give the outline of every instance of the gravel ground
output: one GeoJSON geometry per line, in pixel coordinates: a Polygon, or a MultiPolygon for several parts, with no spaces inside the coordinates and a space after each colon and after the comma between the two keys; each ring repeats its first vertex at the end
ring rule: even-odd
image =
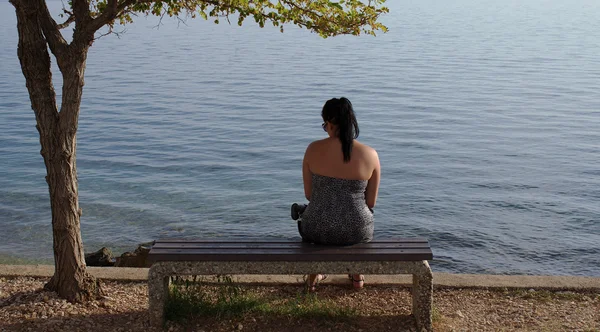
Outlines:
{"type": "MultiPolygon", "coordinates": [[[[529,290],[437,289],[434,292],[434,326],[436,331],[600,331],[600,292],[553,292],[529,290]]],[[[58,298],[55,293],[43,291],[42,287],[48,278],[0,278],[0,331],[153,331],[147,323],[147,288],[144,282],[123,282],[103,281],[103,288],[109,296],[86,304],[72,304],[58,298]]],[[[414,322],[409,314],[411,303],[409,289],[386,286],[366,286],[363,290],[357,291],[338,285],[321,285],[318,291],[318,297],[328,299],[340,305],[346,305],[357,309],[357,315],[346,319],[275,317],[271,315],[245,316],[233,319],[195,318],[183,323],[168,322],[166,330],[173,331],[308,331],[317,329],[321,331],[412,331],[414,322]]],[[[249,292],[279,296],[283,298],[296,296],[301,288],[300,284],[277,286],[248,286],[249,292]]]]}

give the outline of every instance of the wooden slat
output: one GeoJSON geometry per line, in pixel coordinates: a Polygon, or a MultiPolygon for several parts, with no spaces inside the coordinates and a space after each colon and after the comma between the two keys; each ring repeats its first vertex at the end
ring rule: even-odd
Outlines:
{"type": "MultiPolygon", "coordinates": [[[[187,243],[159,242],[155,244],[152,248],[161,249],[167,249],[171,248],[182,249],[197,249],[212,248],[217,250],[220,249],[231,249],[238,248],[255,249],[259,248],[264,249],[283,249],[306,248],[311,248],[316,245],[300,242],[274,243],[269,242],[265,243],[187,243]]],[[[374,249],[378,248],[385,249],[423,248],[429,248],[429,244],[426,242],[415,242],[413,243],[363,243],[345,247],[344,245],[340,248],[345,248],[349,247],[354,248],[374,249]]]]}
{"type": "Polygon", "coordinates": [[[176,254],[162,254],[156,253],[147,257],[151,261],[288,261],[381,261],[409,261],[432,260],[432,254],[430,250],[420,250],[419,252],[403,253],[395,253],[386,255],[376,254],[364,254],[358,255],[354,254],[334,255],[325,255],[321,253],[305,253],[301,255],[291,254],[282,254],[284,253],[260,255],[251,253],[239,253],[231,254],[217,253],[198,255],[176,254]]]}
{"type": "Polygon", "coordinates": [[[419,238],[410,238],[408,239],[395,239],[375,240],[371,242],[347,246],[317,245],[298,241],[282,240],[247,239],[235,240],[205,239],[156,241],[147,258],[152,261],[408,261],[431,260],[433,256],[427,239],[419,238]]]}
{"type": "MultiPolygon", "coordinates": [[[[210,238],[206,239],[164,239],[156,240],[155,243],[301,243],[303,242],[291,240],[271,239],[258,238],[256,239],[248,238],[239,238],[241,239],[231,238],[222,239],[216,238],[210,238]]],[[[402,242],[407,243],[428,242],[427,238],[420,238],[417,237],[413,238],[396,238],[380,239],[376,239],[369,243],[393,243],[402,242]]]]}
{"type": "Polygon", "coordinates": [[[398,260],[403,261],[432,260],[432,251],[428,249],[396,250],[385,253],[378,251],[365,251],[345,252],[341,250],[303,252],[289,250],[267,251],[262,252],[238,250],[230,250],[218,252],[211,251],[197,252],[187,250],[179,251],[168,250],[166,251],[160,249],[152,251],[148,258],[152,261],[168,260],[183,261],[372,261],[394,261],[398,260]]]}
{"type": "Polygon", "coordinates": [[[293,248],[289,249],[285,248],[260,249],[228,248],[198,248],[192,249],[186,248],[182,249],[174,248],[160,248],[152,249],[152,254],[184,254],[191,255],[214,254],[227,254],[231,253],[248,254],[264,255],[281,253],[284,254],[294,254],[298,255],[315,253],[332,255],[337,254],[344,254],[348,253],[360,255],[364,253],[381,254],[387,254],[399,252],[404,252],[421,251],[429,248],[411,248],[403,249],[389,248],[385,249],[379,248],[373,249],[369,248],[337,247],[329,246],[331,247],[319,248],[293,248]]]}

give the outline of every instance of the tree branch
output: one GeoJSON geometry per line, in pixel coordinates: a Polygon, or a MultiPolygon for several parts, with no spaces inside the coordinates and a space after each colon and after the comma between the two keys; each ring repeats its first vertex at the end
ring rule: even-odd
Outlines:
{"type": "Polygon", "coordinates": [[[91,20],[90,10],[89,5],[89,1],[87,0],[72,0],[72,6],[76,24],[78,27],[82,24],[84,25],[91,20]]]}
{"type": "MultiPolygon", "coordinates": [[[[29,94],[31,102],[31,106],[35,114],[38,125],[37,127],[41,137],[50,135],[58,119],[58,112],[56,102],[56,95],[52,82],[52,78],[50,57],[48,51],[48,41],[44,34],[40,25],[40,5],[39,0],[9,0],[16,10],[17,22],[17,28],[19,36],[17,52],[23,74],[26,80],[26,84],[29,94]]],[[[41,150],[44,156],[45,151],[41,150]]]]}
{"type": "Polygon", "coordinates": [[[58,25],[52,17],[46,4],[45,0],[38,0],[39,12],[38,20],[43,33],[52,52],[57,58],[62,56],[68,44],[60,32],[58,25]]]}
{"type": "Polygon", "coordinates": [[[19,10],[20,6],[20,4],[21,4],[19,0],[9,0],[9,4],[10,2],[16,10],[19,10]]]}
{"type": "Polygon", "coordinates": [[[87,28],[89,32],[94,33],[105,25],[114,20],[118,17],[130,6],[140,3],[150,3],[156,0],[124,0],[119,3],[118,0],[108,0],[107,6],[105,10],[99,16],[92,20],[92,21],[87,28]]]}
{"type": "Polygon", "coordinates": [[[99,40],[99,39],[109,35],[114,35],[118,38],[121,38],[122,34],[126,33],[126,29],[124,29],[118,32],[116,31],[114,31],[114,27],[109,27],[108,31],[107,32],[102,34],[99,36],[94,38],[94,40],[99,40]]]}
{"type": "Polygon", "coordinates": [[[82,49],[86,46],[82,45],[92,45],[94,38],[94,31],[90,31],[89,26],[93,20],[90,9],[90,5],[89,0],[72,0],[72,5],[73,13],[75,17],[75,29],[73,35],[73,39],[70,46],[74,52],[78,53],[82,49]]]}
{"type": "MultiPolygon", "coordinates": [[[[92,20],[92,21],[86,29],[93,34],[94,33],[105,25],[113,21],[127,10],[128,7],[138,4],[147,3],[152,3],[157,0],[124,0],[119,2],[118,0],[109,0],[106,9],[99,16],[92,20]]],[[[204,2],[215,5],[219,3],[218,1],[208,0],[204,2]]]]}
{"type": "Polygon", "coordinates": [[[66,21],[62,23],[57,25],[58,30],[59,29],[63,29],[67,27],[72,23],[76,20],[75,19],[74,15],[71,14],[66,21]]]}

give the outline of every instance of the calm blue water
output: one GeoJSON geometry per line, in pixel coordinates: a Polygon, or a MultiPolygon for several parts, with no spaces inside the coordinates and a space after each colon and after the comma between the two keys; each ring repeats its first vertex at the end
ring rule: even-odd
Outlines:
{"type": "MultiPolygon", "coordinates": [[[[388,4],[392,12],[383,19],[391,32],[377,37],[341,37],[324,40],[308,32],[289,26],[283,35],[275,28],[259,29],[249,21],[242,27],[190,19],[185,26],[167,18],[157,30],[157,20],[140,18],[120,36],[101,37],[90,50],[78,137],[78,163],[83,241],[89,251],[106,245],[118,252],[133,249],[136,244],[162,237],[198,236],[298,238],[296,226],[289,216],[289,204],[303,200],[300,167],[306,144],[322,137],[320,107],[330,97],[346,96],[354,103],[361,130],[361,140],[379,150],[383,175],[376,215],[376,237],[421,236],[430,238],[436,258],[431,267],[436,271],[471,273],[600,275],[600,2],[593,0],[476,1],[394,0],[388,4]]],[[[45,172],[34,119],[16,53],[17,40],[16,19],[11,5],[2,0],[0,11],[0,259],[36,262],[52,260],[51,218],[45,172]]],[[[49,2],[53,12],[58,14],[62,2],[49,2]]]]}

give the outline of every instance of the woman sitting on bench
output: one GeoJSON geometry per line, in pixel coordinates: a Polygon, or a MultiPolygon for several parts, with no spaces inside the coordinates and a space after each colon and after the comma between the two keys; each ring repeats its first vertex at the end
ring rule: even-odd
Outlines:
{"type": "MultiPolygon", "coordinates": [[[[303,241],[319,244],[338,245],[349,245],[372,241],[374,226],[373,210],[377,197],[380,178],[380,163],[376,150],[357,141],[359,130],[351,102],[345,98],[327,100],[322,110],[323,128],[328,134],[327,138],[313,142],[307,147],[303,161],[303,178],[305,195],[309,205],[292,204],[292,218],[298,221],[298,228],[303,241]]],[[[307,279],[308,291],[315,291],[318,282],[325,279],[326,275],[312,274],[307,279]]],[[[362,288],[364,281],[363,275],[350,275],[354,288],[362,288]]]]}

